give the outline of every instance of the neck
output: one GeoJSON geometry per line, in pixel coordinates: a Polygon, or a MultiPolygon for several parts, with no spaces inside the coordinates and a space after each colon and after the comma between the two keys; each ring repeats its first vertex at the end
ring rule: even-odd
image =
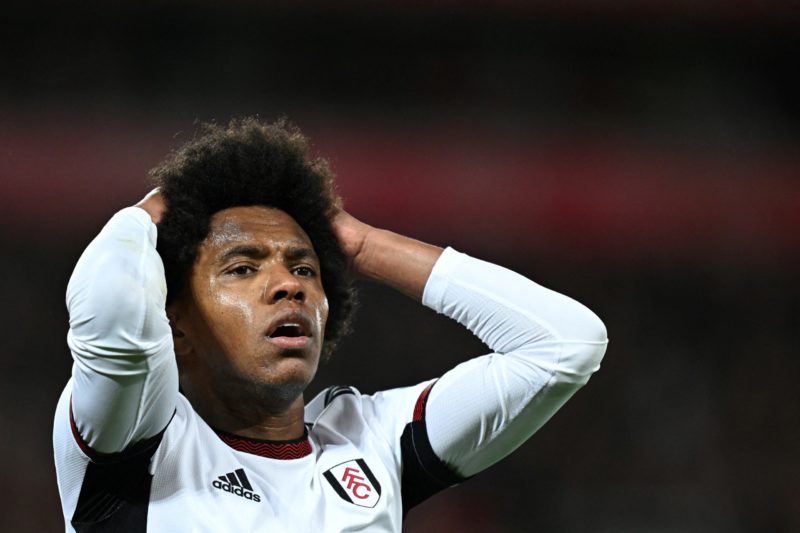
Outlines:
{"type": "Polygon", "coordinates": [[[216,390],[205,390],[199,394],[184,386],[184,393],[198,414],[213,428],[238,436],[262,440],[283,441],[301,438],[305,433],[304,412],[304,399],[302,393],[294,394],[292,398],[286,398],[285,394],[276,395],[267,391],[254,395],[238,395],[231,397],[216,390]]]}

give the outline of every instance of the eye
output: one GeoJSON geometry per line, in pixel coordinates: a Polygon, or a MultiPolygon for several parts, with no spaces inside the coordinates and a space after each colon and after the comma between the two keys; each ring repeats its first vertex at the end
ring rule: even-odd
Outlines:
{"type": "Polygon", "coordinates": [[[243,276],[247,275],[256,271],[254,267],[250,265],[238,265],[228,270],[226,273],[235,276],[243,276]]]}
{"type": "Polygon", "coordinates": [[[315,275],[315,271],[311,267],[305,266],[300,266],[293,269],[293,273],[300,276],[305,277],[312,277],[315,275]]]}

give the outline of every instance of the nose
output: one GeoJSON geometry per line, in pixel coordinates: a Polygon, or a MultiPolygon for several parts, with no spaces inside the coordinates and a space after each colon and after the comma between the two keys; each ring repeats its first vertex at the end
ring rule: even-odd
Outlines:
{"type": "Polygon", "coordinates": [[[271,272],[270,277],[265,288],[265,294],[266,298],[269,303],[276,303],[283,300],[300,301],[304,301],[305,297],[300,280],[287,269],[281,266],[276,268],[271,272]]]}

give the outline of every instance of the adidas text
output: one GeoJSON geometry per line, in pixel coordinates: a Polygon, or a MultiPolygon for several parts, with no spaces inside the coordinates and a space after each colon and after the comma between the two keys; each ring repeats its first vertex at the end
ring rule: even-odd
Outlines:
{"type": "Polygon", "coordinates": [[[220,489],[226,492],[232,493],[236,495],[255,502],[260,502],[260,496],[256,494],[249,490],[244,489],[241,487],[233,487],[230,483],[224,482],[218,480],[214,480],[212,484],[215,488],[220,489]]]}

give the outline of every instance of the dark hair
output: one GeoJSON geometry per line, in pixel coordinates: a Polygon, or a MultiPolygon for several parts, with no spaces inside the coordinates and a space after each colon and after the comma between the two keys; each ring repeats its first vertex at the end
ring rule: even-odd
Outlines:
{"type": "Polygon", "coordinates": [[[357,295],[352,280],[348,273],[346,259],[332,229],[330,215],[341,204],[334,188],[334,176],[325,160],[310,158],[307,140],[298,129],[282,121],[272,124],[263,123],[252,117],[233,120],[225,127],[214,124],[202,124],[199,134],[182,146],[160,165],[150,172],[163,195],[168,210],[160,223],[157,249],[164,263],[169,302],[183,292],[200,244],[208,234],[211,217],[217,212],[230,207],[259,205],[280,209],[293,217],[309,236],[320,259],[323,285],[329,304],[329,315],[325,331],[323,356],[329,356],[338,340],[349,332],[357,295]]]}

